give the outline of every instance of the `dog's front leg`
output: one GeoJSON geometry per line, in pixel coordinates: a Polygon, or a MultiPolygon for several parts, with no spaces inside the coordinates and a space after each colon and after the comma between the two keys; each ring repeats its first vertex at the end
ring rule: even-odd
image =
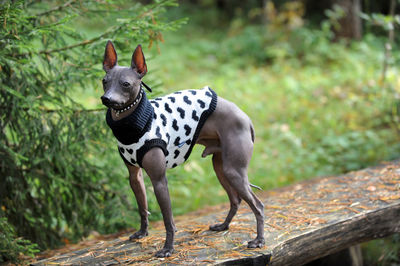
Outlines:
{"type": "Polygon", "coordinates": [[[161,210],[166,231],[166,240],[163,248],[156,253],[156,257],[169,257],[173,252],[173,245],[174,239],[175,229],[171,207],[171,204],[166,176],[166,169],[165,156],[161,149],[156,147],[148,151],[144,156],[142,161],[142,165],[151,180],[157,200],[161,210]]]}
{"type": "Polygon", "coordinates": [[[135,195],[136,200],[138,205],[139,212],[141,219],[141,225],[140,230],[131,235],[129,239],[132,240],[136,239],[140,239],[148,235],[148,209],[146,193],[143,177],[142,170],[139,168],[125,163],[128,169],[129,173],[129,179],[131,188],[135,195]]]}

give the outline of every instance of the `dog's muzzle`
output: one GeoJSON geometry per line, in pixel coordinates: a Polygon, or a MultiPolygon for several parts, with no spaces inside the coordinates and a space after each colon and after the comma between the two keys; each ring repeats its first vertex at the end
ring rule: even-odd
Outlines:
{"type": "Polygon", "coordinates": [[[101,95],[102,104],[110,108],[117,109],[123,109],[123,104],[121,104],[112,99],[109,95],[103,95],[102,97],[101,95]]]}
{"type": "Polygon", "coordinates": [[[106,96],[102,95],[104,96],[101,96],[101,98],[103,105],[107,106],[108,108],[110,104],[111,106],[111,102],[112,103],[110,98],[106,96]]]}

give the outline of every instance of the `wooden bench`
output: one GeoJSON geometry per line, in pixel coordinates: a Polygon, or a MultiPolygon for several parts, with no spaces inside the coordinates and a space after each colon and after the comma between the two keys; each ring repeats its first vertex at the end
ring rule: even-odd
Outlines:
{"type": "Polygon", "coordinates": [[[175,218],[178,231],[176,235],[175,252],[171,258],[159,259],[154,257],[154,252],[162,246],[165,235],[164,227],[161,222],[152,223],[148,237],[135,242],[129,242],[128,235],[109,241],[101,241],[88,248],[38,261],[33,265],[48,265],[56,263],[67,265],[86,264],[97,264],[101,265],[146,263],[155,264],[185,264],[262,265],[300,265],[339,251],[356,244],[373,239],[385,237],[400,231],[400,161],[385,163],[379,166],[338,176],[318,178],[283,188],[264,192],[258,194],[265,204],[265,228],[266,246],[262,249],[246,249],[245,242],[255,236],[255,218],[246,204],[242,204],[228,231],[222,232],[213,232],[208,230],[208,226],[216,221],[223,221],[228,208],[227,204],[207,208],[175,218]]]}

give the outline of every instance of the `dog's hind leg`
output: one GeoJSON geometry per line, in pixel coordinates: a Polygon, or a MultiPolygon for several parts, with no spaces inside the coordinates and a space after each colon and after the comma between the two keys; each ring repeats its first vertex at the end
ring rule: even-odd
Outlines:
{"type": "Polygon", "coordinates": [[[247,174],[247,169],[251,156],[253,148],[253,145],[250,134],[243,133],[243,128],[231,129],[229,133],[229,136],[224,139],[221,138],[223,173],[232,188],[237,192],[238,196],[248,204],[252,210],[256,218],[257,224],[257,237],[248,243],[248,248],[254,248],[261,247],[265,244],[264,235],[264,205],[256,196],[251,189],[247,174]],[[236,137],[238,136],[243,136],[240,138],[236,137]]]}
{"type": "Polygon", "coordinates": [[[257,224],[257,237],[253,240],[248,242],[248,248],[254,248],[261,247],[265,244],[264,235],[264,207],[263,203],[259,200],[251,190],[250,185],[248,181],[247,173],[242,169],[236,169],[232,165],[224,167],[224,174],[229,182],[232,188],[235,189],[240,198],[242,198],[250,207],[254,214],[256,218],[257,224]]]}
{"type": "Polygon", "coordinates": [[[229,229],[229,225],[236,213],[240,204],[241,200],[236,191],[234,190],[226,179],[223,172],[222,157],[220,152],[216,152],[218,153],[214,153],[212,159],[214,170],[219,181],[227,193],[230,201],[230,209],[228,214],[224,222],[219,224],[210,225],[210,230],[215,231],[223,231],[229,229]]]}

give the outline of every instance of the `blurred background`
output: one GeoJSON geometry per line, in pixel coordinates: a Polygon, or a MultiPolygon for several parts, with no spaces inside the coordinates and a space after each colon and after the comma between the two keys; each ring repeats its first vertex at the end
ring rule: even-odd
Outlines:
{"type": "MultiPolygon", "coordinates": [[[[135,200],[128,183],[128,173],[116,149],[116,142],[105,122],[105,109],[98,98],[102,95],[102,61],[106,40],[113,40],[120,65],[129,65],[133,50],[139,42],[143,46],[148,68],[144,81],[153,88],[150,98],[179,90],[200,88],[209,85],[218,95],[234,102],[249,115],[254,124],[256,133],[255,149],[249,170],[250,181],[266,190],[318,176],[336,175],[400,157],[399,113],[400,109],[399,43],[400,1],[342,0],[250,0],[130,1],[126,0],[12,1],[0,1],[0,210],[0,261],[20,262],[21,254],[32,256],[39,251],[73,243],[93,235],[113,233],[138,226],[140,221],[135,200]]],[[[229,200],[212,171],[211,158],[201,159],[202,147],[196,147],[187,163],[168,172],[168,177],[174,215],[179,215],[209,205],[214,205],[229,200]]],[[[373,241],[362,246],[366,265],[400,265],[400,236],[396,235],[389,238],[373,241]]],[[[161,215],[149,181],[146,177],[150,220],[161,220],[161,215]]]]}

